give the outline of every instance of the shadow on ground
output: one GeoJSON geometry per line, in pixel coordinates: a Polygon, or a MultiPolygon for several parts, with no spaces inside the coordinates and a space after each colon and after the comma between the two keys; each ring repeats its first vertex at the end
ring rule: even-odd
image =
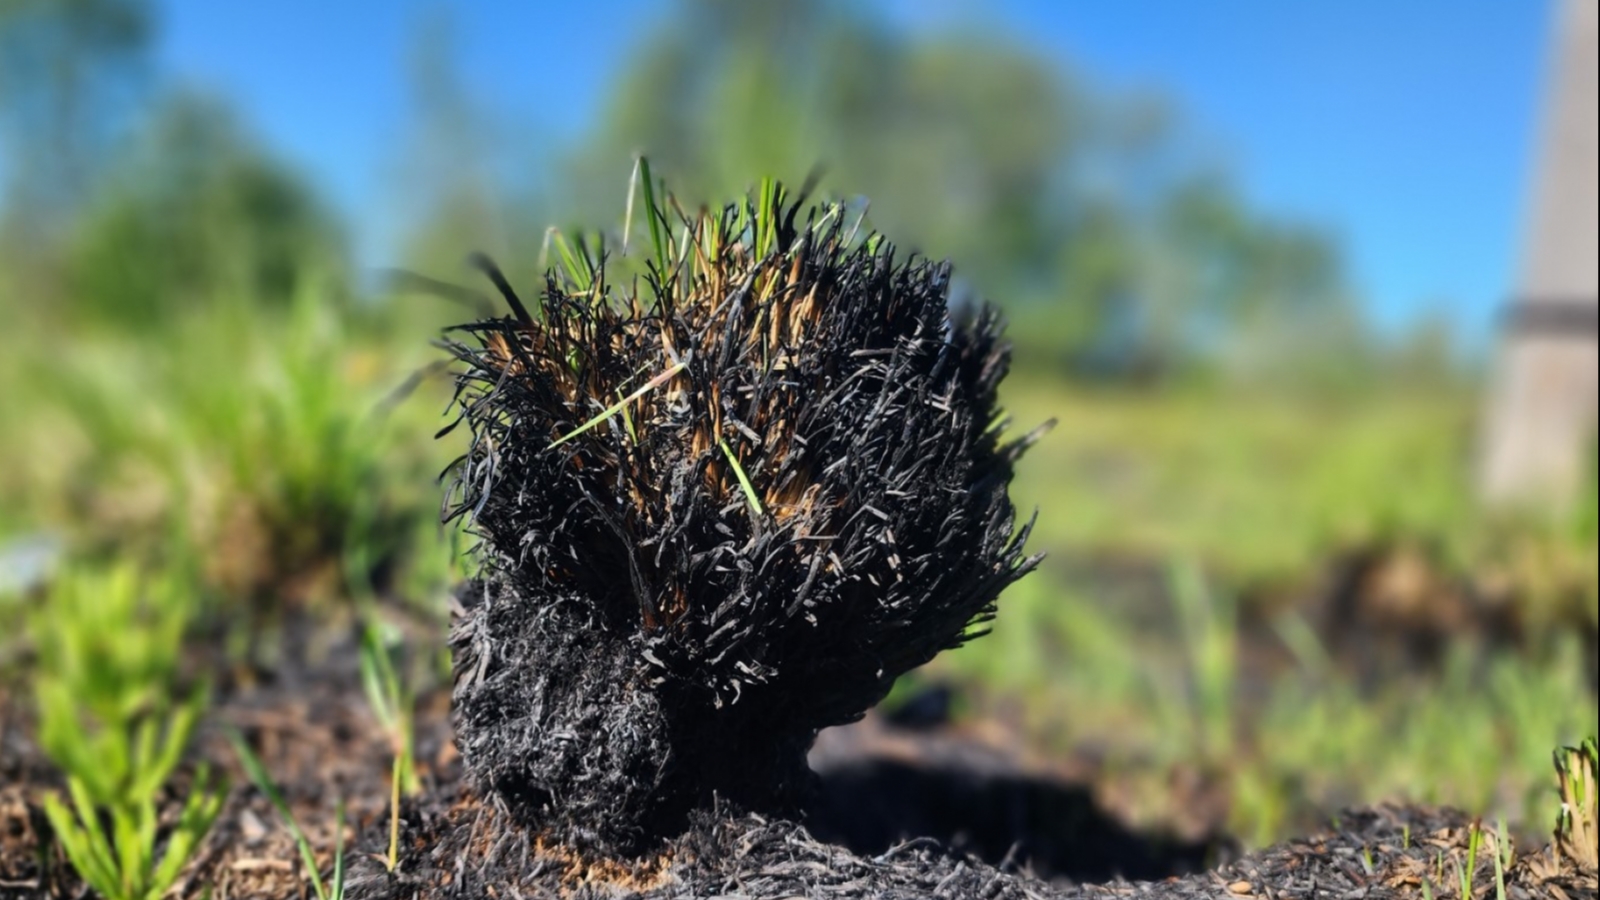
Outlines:
{"type": "Polygon", "coordinates": [[[1144,833],[1132,829],[1099,806],[1089,786],[1051,772],[1032,770],[1003,747],[941,729],[903,728],[873,718],[822,734],[810,760],[821,782],[805,822],[818,839],[843,845],[861,856],[879,856],[907,839],[927,838],[1003,869],[1028,872],[1043,879],[1101,883],[1118,877],[1134,880],[1156,880],[1202,871],[1237,853],[1231,842],[1219,835],[1191,841],[1170,833],[1144,833]]]}

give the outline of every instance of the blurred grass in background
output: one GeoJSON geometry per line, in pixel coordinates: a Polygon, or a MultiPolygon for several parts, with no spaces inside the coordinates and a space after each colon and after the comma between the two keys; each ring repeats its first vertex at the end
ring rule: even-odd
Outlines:
{"type": "MultiPolygon", "coordinates": [[[[1019,353],[1005,397],[1021,429],[1053,416],[1061,423],[1021,464],[1014,499],[1041,512],[1035,543],[1052,557],[1005,598],[995,632],[912,678],[953,680],[966,688],[967,715],[1012,717],[1045,753],[1086,755],[1102,765],[1121,806],[1138,819],[1182,819],[1189,798],[1211,796],[1242,838],[1262,843],[1303,827],[1321,810],[1392,797],[1445,802],[1530,823],[1551,747],[1595,731],[1596,537],[1594,484],[1571,516],[1503,520],[1478,509],[1469,487],[1481,368],[1436,320],[1407,335],[1377,335],[1364,323],[1334,242],[1314,228],[1254,211],[1197,152],[1177,110],[1157,96],[1109,96],[1000,37],[899,35],[867,12],[832,4],[686,0],[628,57],[592,130],[570,147],[542,150],[548,170],[505,179],[491,121],[459,84],[445,26],[422,24],[411,63],[414,135],[399,149],[411,211],[400,265],[451,280],[468,250],[490,249],[531,292],[546,224],[614,226],[634,153],[644,148],[690,203],[738,192],[768,173],[797,182],[823,161],[825,193],[870,198],[873,223],[905,244],[956,260],[961,293],[994,297],[1012,316],[1019,353]]],[[[165,86],[149,70],[158,9],[132,0],[4,0],[0,15],[0,128],[6,186],[0,217],[0,515],[0,617],[46,602],[17,592],[42,538],[64,547],[64,568],[109,561],[193,573],[208,619],[254,634],[291,610],[327,614],[372,599],[444,615],[443,592],[460,574],[438,520],[435,482],[453,447],[433,440],[447,387],[427,378],[408,399],[395,392],[436,358],[428,339],[465,313],[437,299],[395,297],[353,267],[349,236],[370,223],[340,217],[220,97],[165,86]]],[[[0,661],[27,663],[27,639],[4,638],[0,661]]]]}

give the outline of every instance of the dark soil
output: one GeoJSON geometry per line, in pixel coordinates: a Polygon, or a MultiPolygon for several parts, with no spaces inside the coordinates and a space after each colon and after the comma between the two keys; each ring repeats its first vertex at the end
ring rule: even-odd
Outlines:
{"type": "MultiPolygon", "coordinates": [[[[237,727],[259,752],[330,869],[336,799],[347,802],[351,898],[861,898],[1259,897],[1264,898],[1421,897],[1421,879],[1432,880],[1436,897],[1456,896],[1472,821],[1458,812],[1388,807],[1343,814],[1336,829],[1238,858],[1220,833],[1199,840],[1136,831],[1099,808],[1080,773],[1040,769],[1000,744],[939,727],[918,732],[874,720],[824,733],[812,755],[818,786],[805,823],[701,812],[687,833],[638,862],[623,864],[592,858],[543,840],[467,788],[450,734],[445,688],[427,691],[419,704],[416,753],[425,791],[404,804],[399,872],[386,871],[389,750],[360,693],[353,633],[338,633],[320,642],[295,634],[288,642],[308,649],[303,665],[275,672],[239,671],[217,690],[218,704],[194,754],[230,772],[228,805],[178,890],[178,896],[294,898],[310,896],[296,850],[273,810],[238,770],[221,726],[237,727]]],[[[45,792],[59,787],[56,774],[33,744],[27,704],[14,692],[0,694],[0,898],[78,898],[87,894],[51,840],[39,803],[45,792]]],[[[1506,886],[1511,900],[1596,897],[1596,877],[1548,854],[1519,851],[1506,886]]],[[[1493,852],[1479,850],[1476,895],[1494,897],[1493,852]]]]}
{"type": "MultiPolygon", "coordinates": [[[[497,896],[679,900],[714,897],[769,898],[1103,898],[1135,896],[1153,898],[1387,898],[1420,897],[1425,879],[1436,896],[1457,896],[1460,873],[1468,858],[1471,820],[1461,812],[1387,807],[1346,813],[1341,828],[1277,846],[1205,872],[1158,881],[1079,884],[1063,879],[1046,881],[1013,859],[997,867],[962,855],[927,837],[901,842],[876,855],[863,855],[818,839],[800,824],[759,818],[706,816],[657,858],[630,868],[592,862],[544,846],[521,831],[501,829],[502,814],[470,800],[459,800],[445,816],[429,819],[396,876],[363,859],[350,887],[356,898],[486,897],[497,896]]],[[[1514,900],[1595,898],[1596,877],[1544,852],[1521,857],[1506,877],[1506,896],[1514,900]]],[[[1473,874],[1474,896],[1484,896],[1495,885],[1493,838],[1484,838],[1473,874]]]]}

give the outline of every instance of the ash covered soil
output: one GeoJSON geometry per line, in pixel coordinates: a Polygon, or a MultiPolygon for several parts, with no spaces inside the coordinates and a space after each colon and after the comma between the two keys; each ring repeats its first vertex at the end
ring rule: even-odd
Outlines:
{"type": "MultiPolygon", "coordinates": [[[[997,739],[966,729],[896,727],[877,717],[822,733],[809,758],[818,775],[803,823],[745,815],[697,814],[686,834],[627,864],[588,857],[529,831],[469,788],[452,741],[445,688],[419,698],[416,739],[423,793],[403,803],[399,870],[387,872],[390,750],[361,693],[354,631],[284,642],[314,648],[293,667],[237,672],[218,688],[217,707],[193,754],[230,773],[228,804],[174,896],[286,900],[310,895],[291,835],[239,767],[223,730],[236,727],[259,752],[317,849],[324,874],[331,870],[336,800],[347,805],[348,895],[352,898],[786,898],[1421,897],[1424,878],[1437,896],[1459,896],[1459,874],[1469,857],[1472,819],[1457,811],[1391,806],[1343,813],[1334,828],[1242,857],[1215,827],[1196,837],[1193,823],[1165,834],[1140,832],[1095,805],[1091,770],[1040,766],[997,739]]],[[[52,841],[40,802],[59,780],[32,740],[30,717],[20,696],[0,694],[0,898],[77,898],[90,896],[52,841]]],[[[1596,876],[1553,848],[1516,847],[1505,896],[1518,900],[1596,897],[1596,876]]],[[[1475,896],[1494,897],[1493,833],[1484,832],[1476,855],[1475,896]]],[[[181,782],[167,799],[174,814],[183,795],[181,782]]]]}

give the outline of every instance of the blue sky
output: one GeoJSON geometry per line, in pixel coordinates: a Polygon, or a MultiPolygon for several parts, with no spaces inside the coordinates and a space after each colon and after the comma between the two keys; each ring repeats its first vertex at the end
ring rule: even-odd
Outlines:
{"type": "MultiPolygon", "coordinates": [[[[1110,90],[1157,89],[1175,99],[1190,128],[1232,170],[1237,184],[1259,209],[1315,222],[1340,238],[1353,277],[1375,322],[1394,330],[1433,308],[1449,312],[1468,335],[1483,337],[1501,300],[1513,290],[1527,177],[1534,143],[1551,10],[1548,0],[1293,0],[1121,0],[1115,3],[1038,0],[883,0],[884,13],[898,28],[937,29],[980,24],[1018,39],[1090,83],[1110,90]]],[[[524,111],[531,132],[557,142],[580,133],[606,92],[619,60],[672,5],[664,0],[587,0],[581,3],[274,0],[270,3],[171,0],[163,5],[162,65],[169,73],[222,91],[241,107],[257,132],[314,179],[353,217],[382,217],[385,193],[395,190],[396,147],[405,125],[404,61],[414,27],[423,11],[442,5],[451,11],[464,74],[475,93],[501,110],[524,111]]],[[[362,256],[383,255],[382,241],[368,234],[362,256]]]]}

